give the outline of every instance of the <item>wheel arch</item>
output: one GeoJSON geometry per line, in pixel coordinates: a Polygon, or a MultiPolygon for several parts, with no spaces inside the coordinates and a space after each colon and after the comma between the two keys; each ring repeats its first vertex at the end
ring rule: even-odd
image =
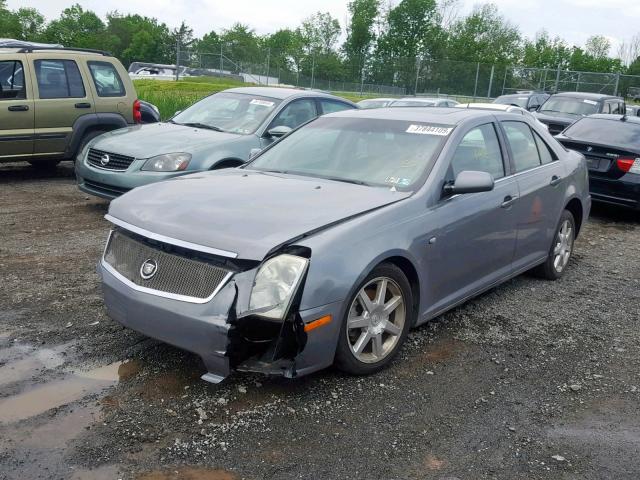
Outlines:
{"type": "Polygon", "coordinates": [[[95,130],[104,131],[104,132],[126,127],[128,125],[125,119],[122,115],[113,113],[99,113],[97,114],[88,114],[77,118],[72,127],[72,135],[65,151],[65,157],[73,157],[78,153],[77,151],[87,133],[95,130]]]}
{"type": "Polygon", "coordinates": [[[577,238],[580,232],[583,221],[584,212],[583,207],[581,202],[577,197],[572,198],[566,203],[565,208],[567,210],[573,215],[575,223],[576,231],[575,237],[577,238]]]}

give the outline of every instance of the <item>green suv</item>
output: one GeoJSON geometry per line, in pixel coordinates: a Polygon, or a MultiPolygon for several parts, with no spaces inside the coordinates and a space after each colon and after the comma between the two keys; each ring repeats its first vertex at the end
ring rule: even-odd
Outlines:
{"type": "Polygon", "coordinates": [[[141,121],[140,105],[135,90],[127,72],[116,58],[105,52],[93,50],[35,46],[17,46],[0,48],[0,162],[27,161],[35,166],[54,166],[62,160],[72,160],[88,141],[100,134],[141,121]]]}

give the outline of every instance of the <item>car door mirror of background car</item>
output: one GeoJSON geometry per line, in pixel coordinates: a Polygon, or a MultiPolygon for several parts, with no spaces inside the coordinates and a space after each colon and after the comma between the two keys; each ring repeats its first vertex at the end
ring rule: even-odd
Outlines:
{"type": "Polygon", "coordinates": [[[285,136],[287,134],[293,130],[289,127],[284,125],[280,125],[270,129],[266,132],[270,135],[269,136],[277,138],[285,136]]]}
{"type": "Polygon", "coordinates": [[[487,172],[466,170],[460,172],[456,177],[454,182],[452,183],[445,184],[443,190],[446,195],[462,194],[492,191],[494,187],[494,180],[492,175],[487,172]]]}

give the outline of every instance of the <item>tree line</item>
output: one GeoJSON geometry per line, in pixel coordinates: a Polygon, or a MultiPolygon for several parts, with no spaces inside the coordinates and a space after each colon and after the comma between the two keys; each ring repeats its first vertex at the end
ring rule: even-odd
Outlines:
{"type": "Polygon", "coordinates": [[[381,0],[352,0],[348,5],[348,16],[344,32],[340,22],[329,13],[318,12],[303,20],[298,28],[284,28],[267,35],[258,35],[251,26],[238,22],[228,28],[207,33],[199,38],[194,37],[193,30],[183,22],[173,29],[154,18],[138,14],[108,13],[104,19],[77,4],[64,9],[59,17],[49,21],[35,8],[7,9],[5,0],[0,0],[0,37],[62,44],[68,46],[109,50],[127,66],[134,61],[175,64],[177,43],[181,44],[187,52],[203,54],[209,61],[221,52],[227,58],[245,65],[264,65],[267,52],[270,71],[286,72],[309,76],[315,74],[327,80],[357,81],[363,76],[371,83],[410,84],[420,70],[420,62],[439,61],[468,62],[500,66],[515,66],[610,73],[640,74],[640,43],[638,39],[623,43],[617,57],[610,55],[611,44],[604,36],[594,35],[582,46],[571,45],[560,37],[541,30],[533,39],[525,38],[517,27],[506,19],[493,3],[477,5],[468,15],[460,16],[460,0],[402,0],[391,3],[381,0]]]}

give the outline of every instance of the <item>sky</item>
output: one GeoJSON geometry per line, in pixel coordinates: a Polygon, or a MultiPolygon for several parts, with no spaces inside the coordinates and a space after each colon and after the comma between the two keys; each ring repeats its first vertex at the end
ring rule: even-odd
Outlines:
{"type": "MultiPolygon", "coordinates": [[[[63,9],[74,3],[80,3],[84,8],[92,10],[102,17],[108,12],[116,10],[122,13],[136,13],[155,18],[173,28],[183,20],[193,28],[196,36],[201,36],[213,29],[218,32],[238,21],[252,26],[258,34],[271,33],[280,28],[295,27],[305,18],[319,10],[329,12],[340,21],[343,28],[346,22],[348,0],[128,0],[124,3],[120,0],[7,0],[8,8],[35,7],[49,20],[57,17],[63,9]]],[[[588,37],[595,34],[605,35],[611,42],[613,47],[610,53],[615,56],[618,44],[640,32],[640,0],[493,0],[503,15],[521,30],[525,36],[533,38],[538,31],[545,28],[552,36],[559,35],[571,44],[582,46],[588,37]]],[[[462,14],[468,13],[479,0],[459,0],[462,14]]],[[[391,0],[395,4],[400,0],[391,0]]]]}

